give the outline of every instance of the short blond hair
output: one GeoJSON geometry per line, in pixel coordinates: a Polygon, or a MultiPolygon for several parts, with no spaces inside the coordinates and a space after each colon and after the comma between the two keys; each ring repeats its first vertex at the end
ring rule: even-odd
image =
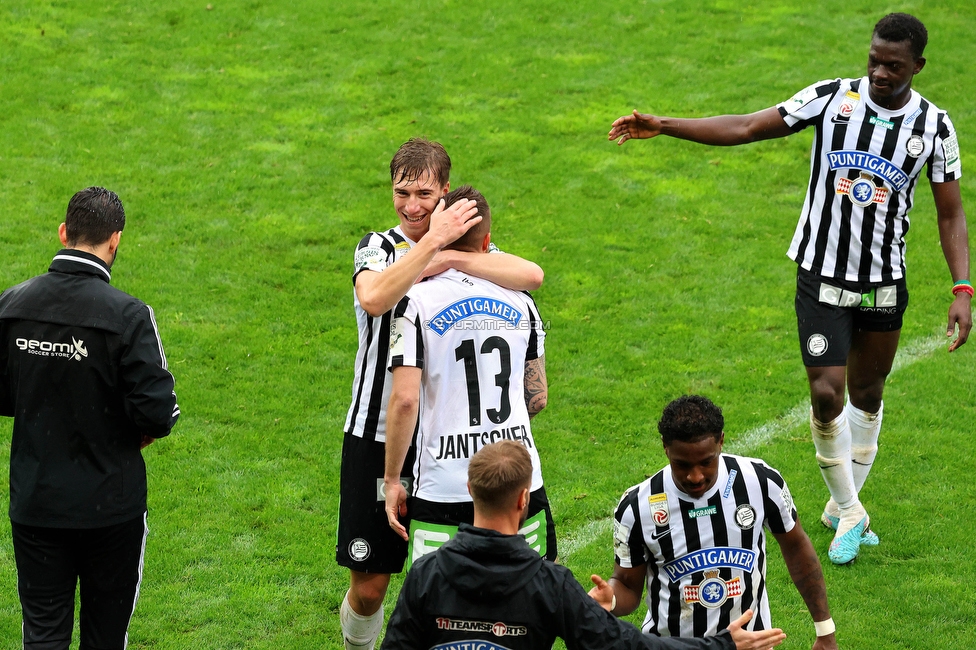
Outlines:
{"type": "Polygon", "coordinates": [[[504,440],[482,447],[473,457],[469,463],[468,476],[471,494],[476,508],[484,512],[494,514],[501,512],[512,506],[514,501],[523,490],[530,487],[532,476],[532,462],[529,454],[522,444],[511,440],[504,440]]]}

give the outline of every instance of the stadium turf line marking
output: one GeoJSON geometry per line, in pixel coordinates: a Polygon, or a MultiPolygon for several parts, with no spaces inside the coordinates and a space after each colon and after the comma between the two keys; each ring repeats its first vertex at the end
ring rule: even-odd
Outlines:
{"type": "MultiPolygon", "coordinates": [[[[784,415],[748,431],[726,445],[725,450],[736,455],[746,455],[777,437],[807,422],[809,415],[809,402],[805,400],[792,408],[784,415]]],[[[571,532],[558,542],[559,556],[565,559],[593,543],[602,533],[610,531],[613,517],[590,522],[571,532]]],[[[944,335],[939,334],[901,345],[895,358],[890,376],[924,358],[928,357],[936,350],[948,344],[944,335]]]]}

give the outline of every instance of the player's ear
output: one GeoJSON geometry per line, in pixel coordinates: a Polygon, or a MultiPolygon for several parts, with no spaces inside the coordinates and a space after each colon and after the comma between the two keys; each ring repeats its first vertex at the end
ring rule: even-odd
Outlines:
{"type": "Polygon", "coordinates": [[[469,480],[466,484],[468,493],[473,499],[473,495],[471,491],[471,486],[469,480]]]}
{"type": "Polygon", "coordinates": [[[718,440],[718,444],[720,448],[724,445],[724,430],[720,435],[719,439],[718,440]]]}
{"type": "Polygon", "coordinates": [[[68,247],[66,229],[66,223],[61,223],[58,229],[58,233],[61,244],[65,247],[68,247]]]}
{"type": "Polygon", "coordinates": [[[486,253],[489,249],[491,240],[490,232],[485,235],[482,243],[481,252],[486,253]]]}
{"type": "Polygon", "coordinates": [[[926,60],[924,57],[920,57],[914,61],[914,70],[913,74],[918,74],[922,69],[925,66],[926,60]]]}

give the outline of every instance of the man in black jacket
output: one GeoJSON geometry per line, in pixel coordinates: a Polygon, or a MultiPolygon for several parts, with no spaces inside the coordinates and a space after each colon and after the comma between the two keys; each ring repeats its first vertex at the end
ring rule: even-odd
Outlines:
{"type": "Polygon", "coordinates": [[[141,449],[169,433],[180,412],[151,307],[109,285],[110,273],[125,223],[124,207],[115,193],[94,186],[73,195],[58,233],[63,246],[46,273],[0,293],[0,415],[14,418],[10,460],[10,516],[23,620],[23,642],[27,650],[67,650],[71,641],[76,582],[81,583],[80,650],[114,650],[126,647],[128,625],[139,593],[146,536],[146,474],[141,449]]]}
{"type": "Polygon", "coordinates": [[[630,649],[739,650],[769,648],[778,644],[786,637],[779,629],[751,632],[740,629],[752,614],[747,612],[717,636],[704,639],[661,638],[644,635],[631,624],[615,619],[607,610],[612,608],[609,586],[598,576],[592,576],[606,602],[602,603],[588,596],[567,568],[543,560],[517,532],[527,513],[532,469],[529,454],[521,444],[508,440],[485,446],[470,459],[468,487],[474,502],[474,526],[462,524],[457,535],[435,552],[417,560],[404,583],[383,642],[383,650],[461,650],[468,647],[486,650],[549,650],[557,636],[563,638],[568,649],[630,649]]]}

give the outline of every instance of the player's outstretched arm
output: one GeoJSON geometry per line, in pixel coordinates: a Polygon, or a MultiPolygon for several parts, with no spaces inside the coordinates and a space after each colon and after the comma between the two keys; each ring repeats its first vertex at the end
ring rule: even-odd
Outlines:
{"type": "MultiPolygon", "coordinates": [[[[783,534],[774,534],[780,547],[791,578],[808,609],[814,622],[823,622],[831,618],[826,593],[826,588],[821,565],[818,557],[809,538],[798,520],[792,530],[783,534]]],[[[837,650],[835,635],[832,633],[824,636],[818,636],[814,646],[814,650],[837,650]]]]}
{"type": "Polygon", "coordinates": [[[393,308],[423,273],[427,266],[442,247],[456,240],[481,220],[474,201],[467,199],[461,200],[446,208],[443,198],[430,216],[430,230],[410,252],[380,272],[365,270],[356,275],[355,290],[361,306],[371,316],[378,317],[393,308]]]}
{"type": "Polygon", "coordinates": [[[634,111],[632,115],[619,118],[614,122],[609,133],[609,140],[618,140],[618,145],[632,138],[644,139],[662,135],[714,146],[731,146],[787,136],[793,132],[780,115],[777,108],[772,107],[754,113],[743,115],[727,115],[703,118],[681,118],[659,117],[634,111]]]}
{"type": "Polygon", "coordinates": [[[409,366],[399,366],[392,369],[391,395],[387,411],[386,450],[384,480],[387,518],[391,528],[405,540],[409,540],[406,528],[399,522],[399,516],[406,515],[406,493],[400,482],[400,477],[416,424],[419,408],[422,368],[409,366]]]}
{"type": "Polygon", "coordinates": [[[750,608],[737,619],[728,625],[728,629],[735,644],[736,650],[763,650],[779,645],[787,637],[780,628],[753,632],[742,629],[753,616],[753,612],[750,608]]]}
{"type": "MultiPolygon", "coordinates": [[[[958,181],[931,184],[937,212],[941,247],[953,280],[971,280],[968,232],[958,181]]],[[[958,292],[948,311],[947,337],[952,337],[958,328],[958,334],[949,347],[949,352],[956,350],[967,341],[973,324],[971,296],[965,292],[958,292]]]]}

